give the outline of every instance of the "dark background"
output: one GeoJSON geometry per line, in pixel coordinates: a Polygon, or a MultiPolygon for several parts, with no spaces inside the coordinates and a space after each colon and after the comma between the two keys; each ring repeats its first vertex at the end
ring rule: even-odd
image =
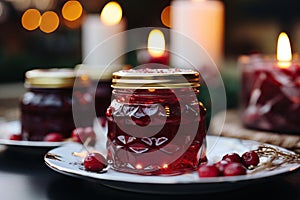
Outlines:
{"type": "MultiPolygon", "coordinates": [[[[0,20],[0,83],[23,81],[24,72],[32,68],[65,67],[73,67],[81,62],[81,28],[71,29],[61,23],[55,32],[48,34],[42,32],[38,29],[33,31],[28,31],[23,28],[21,24],[21,18],[24,11],[16,10],[13,6],[10,1],[2,0],[0,2],[5,4],[7,16],[4,20],[0,20]]],[[[270,0],[224,0],[225,10],[225,21],[224,50],[225,58],[234,60],[237,56],[254,51],[265,53],[275,53],[277,38],[280,31],[286,31],[290,38],[292,45],[293,52],[300,51],[300,0],[278,0],[274,1],[270,0]]],[[[162,23],[160,19],[160,14],[164,7],[170,4],[171,0],[118,0],[123,9],[123,13],[127,20],[127,29],[141,27],[154,26],[167,28],[162,23]]],[[[81,2],[86,12],[93,13],[100,13],[102,8],[109,1],[97,0],[82,0],[81,2]]],[[[60,16],[60,11],[66,0],[57,0],[54,9],[60,16]]]]}

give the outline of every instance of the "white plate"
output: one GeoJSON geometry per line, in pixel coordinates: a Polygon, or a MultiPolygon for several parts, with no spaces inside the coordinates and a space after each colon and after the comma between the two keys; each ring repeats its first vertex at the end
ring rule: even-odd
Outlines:
{"type": "Polygon", "coordinates": [[[21,125],[20,126],[20,121],[9,121],[11,122],[6,122],[1,124],[0,131],[0,145],[12,146],[17,147],[28,147],[43,148],[47,148],[56,147],[60,146],[64,144],[71,143],[68,141],[56,142],[36,141],[24,141],[10,140],[9,137],[12,134],[16,134],[20,133],[20,129],[21,125]]]}
{"type": "MultiPolygon", "coordinates": [[[[51,150],[45,155],[44,159],[47,165],[52,169],[61,173],[86,179],[96,181],[97,183],[116,188],[129,191],[152,193],[190,193],[203,193],[227,190],[243,186],[243,185],[258,181],[264,180],[273,176],[292,171],[299,168],[300,164],[286,164],[283,166],[272,171],[266,170],[253,174],[249,174],[240,176],[227,177],[199,178],[196,172],[188,174],[173,176],[144,176],[132,174],[122,173],[109,169],[104,173],[99,173],[84,171],[82,164],[82,158],[71,155],[74,152],[80,152],[82,149],[82,145],[78,144],[68,144],[51,150]]],[[[259,143],[254,141],[212,136],[207,136],[207,141],[208,147],[207,152],[207,156],[210,161],[217,161],[225,154],[235,152],[240,154],[244,152],[258,147],[259,143]]],[[[285,149],[277,147],[280,149],[286,151],[288,150],[285,149]]]]}

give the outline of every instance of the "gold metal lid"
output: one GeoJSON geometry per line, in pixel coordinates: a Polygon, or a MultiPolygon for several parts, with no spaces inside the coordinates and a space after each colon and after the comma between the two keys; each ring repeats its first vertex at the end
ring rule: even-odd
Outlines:
{"type": "Polygon", "coordinates": [[[38,88],[36,87],[43,88],[66,88],[73,87],[75,79],[76,79],[76,74],[73,69],[63,68],[60,69],[56,68],[53,68],[49,69],[37,69],[31,70],[26,72],[25,77],[25,86],[28,87],[33,87],[38,88]]]}
{"type": "Polygon", "coordinates": [[[139,69],[121,70],[113,73],[112,86],[114,88],[120,88],[127,89],[125,88],[140,89],[150,89],[148,88],[155,89],[175,88],[196,87],[200,87],[199,78],[199,73],[196,71],[188,69],[171,68],[165,69],[153,69],[147,68],[145,69],[139,69]]]}

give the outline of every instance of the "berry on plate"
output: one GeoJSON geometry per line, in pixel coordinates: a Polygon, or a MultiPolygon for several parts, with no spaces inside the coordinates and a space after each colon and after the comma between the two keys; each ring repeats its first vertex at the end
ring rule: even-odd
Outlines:
{"type": "Polygon", "coordinates": [[[87,171],[94,171],[94,172],[103,170],[107,165],[106,158],[105,160],[104,156],[99,153],[93,152],[95,153],[89,153],[84,159],[84,163],[83,161],[84,166],[87,171]]]}
{"type": "Polygon", "coordinates": [[[248,167],[253,166],[257,166],[259,163],[260,162],[258,154],[254,151],[249,151],[242,154],[242,162],[244,166],[248,168],[248,167]]]}
{"type": "Polygon", "coordinates": [[[64,138],[63,137],[61,134],[54,132],[50,132],[52,133],[49,133],[45,136],[43,140],[49,142],[59,142],[63,141],[64,138]]]}

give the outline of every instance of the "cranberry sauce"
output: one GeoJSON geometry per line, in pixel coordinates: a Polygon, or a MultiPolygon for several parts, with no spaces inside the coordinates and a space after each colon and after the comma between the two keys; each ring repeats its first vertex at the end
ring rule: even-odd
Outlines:
{"type": "Polygon", "coordinates": [[[79,87],[74,87],[74,83],[76,76],[73,70],[69,69],[57,69],[37,69],[26,72],[26,76],[25,85],[27,89],[20,101],[21,121],[21,130],[22,140],[28,140],[39,141],[44,140],[45,136],[50,133],[55,133],[60,134],[64,138],[71,137],[72,132],[75,128],[75,125],[80,127],[91,126],[93,121],[92,113],[90,111],[92,100],[92,95],[88,92],[89,80],[83,77],[78,77],[80,85],[79,87]],[[76,120],[76,124],[73,115],[80,113],[80,120],[76,120]],[[76,108],[76,113],[73,113],[73,108],[76,108]]]}
{"type": "Polygon", "coordinates": [[[51,132],[56,132],[61,134],[65,137],[69,137],[71,133],[75,126],[72,115],[72,89],[46,89],[32,89],[24,94],[21,103],[21,113],[22,135],[24,140],[43,140],[44,136],[51,132]]]}
{"type": "Polygon", "coordinates": [[[205,139],[206,135],[205,122],[205,115],[206,111],[202,104],[195,98],[198,91],[194,88],[160,89],[139,89],[135,90],[114,88],[113,93],[113,100],[107,112],[108,126],[108,140],[107,144],[108,156],[108,161],[115,170],[131,173],[135,173],[145,175],[172,174],[178,174],[195,171],[200,163],[206,159],[206,144],[205,139]]]}
{"type": "Polygon", "coordinates": [[[112,84],[110,79],[110,81],[99,80],[99,83],[98,80],[93,80],[92,83],[93,84],[97,85],[95,96],[95,104],[96,116],[99,117],[105,117],[106,115],[106,111],[110,104],[111,100],[111,95],[112,91],[111,84],[112,84]]]}

